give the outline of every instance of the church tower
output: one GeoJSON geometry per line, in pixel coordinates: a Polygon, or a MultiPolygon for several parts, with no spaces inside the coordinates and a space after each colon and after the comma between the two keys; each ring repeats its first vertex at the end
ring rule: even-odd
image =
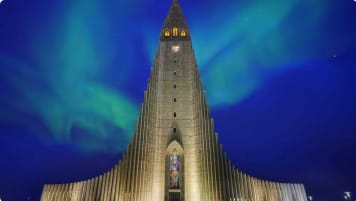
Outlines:
{"type": "Polygon", "coordinates": [[[103,175],[84,181],[62,184],[45,184],[41,197],[41,201],[60,201],[64,200],[83,201],[307,201],[303,184],[290,184],[266,181],[245,174],[231,164],[218,141],[205,97],[193,50],[190,31],[177,0],[173,0],[172,4],[160,32],[159,43],[142,105],[135,132],[123,158],[117,165],[103,175]]]}

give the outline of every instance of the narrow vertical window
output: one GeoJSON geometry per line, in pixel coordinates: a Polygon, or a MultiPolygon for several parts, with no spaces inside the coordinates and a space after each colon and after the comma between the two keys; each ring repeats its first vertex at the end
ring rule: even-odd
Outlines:
{"type": "Polygon", "coordinates": [[[185,37],[186,35],[186,33],[183,29],[181,32],[181,37],[185,37]]]}
{"type": "Polygon", "coordinates": [[[173,116],[176,117],[176,112],[175,113],[174,111],[173,116]]]}
{"type": "Polygon", "coordinates": [[[176,71],[174,71],[173,74],[176,75],[176,71]]]}
{"type": "Polygon", "coordinates": [[[177,37],[178,35],[178,28],[176,27],[174,27],[172,31],[173,32],[173,36],[177,37]]]}
{"type": "Polygon", "coordinates": [[[176,98],[172,99],[175,101],[173,102],[176,102],[176,98]]]}
{"type": "Polygon", "coordinates": [[[173,132],[176,133],[176,128],[173,128],[173,132]]]}
{"type": "Polygon", "coordinates": [[[174,88],[176,88],[176,84],[174,84],[174,88]]]}

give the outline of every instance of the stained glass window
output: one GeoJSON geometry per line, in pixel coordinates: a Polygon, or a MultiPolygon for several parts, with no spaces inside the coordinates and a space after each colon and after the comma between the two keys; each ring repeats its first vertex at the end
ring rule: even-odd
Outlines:
{"type": "Polygon", "coordinates": [[[180,159],[178,153],[178,152],[175,147],[170,155],[170,188],[172,189],[179,188],[180,172],[180,159]]]}

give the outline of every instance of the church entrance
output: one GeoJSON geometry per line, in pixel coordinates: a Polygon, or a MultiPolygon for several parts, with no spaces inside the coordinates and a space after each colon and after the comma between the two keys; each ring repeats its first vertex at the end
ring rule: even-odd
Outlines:
{"type": "Polygon", "coordinates": [[[166,196],[166,200],[171,201],[182,201],[184,200],[183,195],[182,188],[183,190],[183,174],[184,176],[183,167],[184,169],[183,162],[183,149],[181,145],[176,141],[172,141],[167,148],[166,161],[166,196]]]}
{"type": "Polygon", "coordinates": [[[169,201],[180,201],[180,192],[171,192],[170,190],[169,195],[169,201]]]}

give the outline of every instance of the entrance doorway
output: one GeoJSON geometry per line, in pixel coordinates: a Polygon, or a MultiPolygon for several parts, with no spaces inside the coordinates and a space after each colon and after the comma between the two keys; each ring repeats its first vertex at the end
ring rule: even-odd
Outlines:
{"type": "Polygon", "coordinates": [[[170,191],[169,194],[169,201],[180,201],[180,192],[178,192],[170,191]]]}

